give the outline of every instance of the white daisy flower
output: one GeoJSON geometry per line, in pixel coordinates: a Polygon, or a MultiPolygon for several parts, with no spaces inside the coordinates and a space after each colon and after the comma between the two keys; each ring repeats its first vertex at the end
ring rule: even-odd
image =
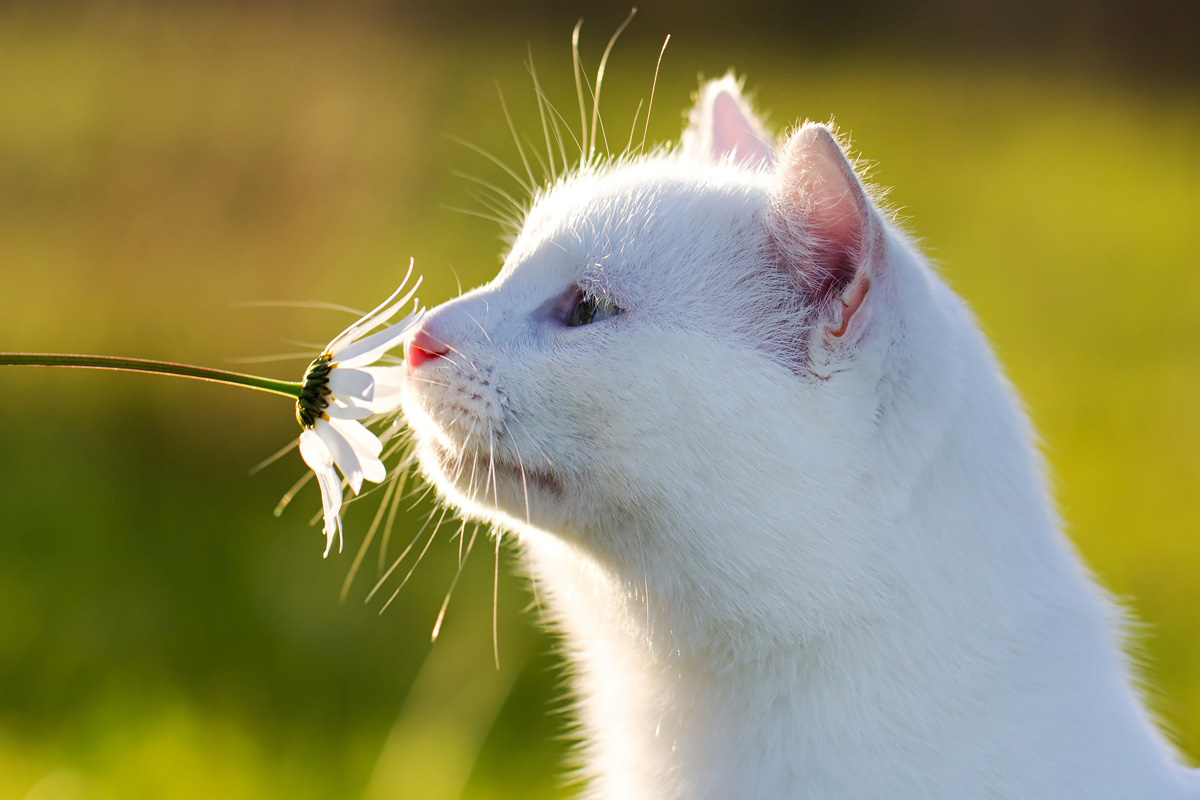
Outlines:
{"type": "Polygon", "coordinates": [[[343,501],[342,480],[358,495],[364,480],[380,484],[386,477],[386,469],[380,457],[384,445],[361,421],[367,418],[392,412],[399,406],[403,365],[372,366],[411,331],[424,312],[416,309],[399,322],[372,332],[387,323],[411,300],[421,282],[419,278],[412,288],[397,300],[412,271],[412,262],[401,286],[379,306],[334,338],[307,370],[296,406],[296,417],[303,429],[298,441],[300,453],[317,478],[321,490],[327,557],[336,534],[341,552],[342,544],[342,523],[340,513],[343,501]]]}

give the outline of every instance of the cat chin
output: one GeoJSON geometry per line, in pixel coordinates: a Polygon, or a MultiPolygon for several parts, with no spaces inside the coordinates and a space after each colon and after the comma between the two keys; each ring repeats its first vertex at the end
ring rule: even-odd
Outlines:
{"type": "MultiPolygon", "coordinates": [[[[568,496],[563,478],[543,462],[535,466],[524,463],[506,431],[497,431],[486,412],[494,406],[484,402],[483,388],[469,383],[464,388],[458,382],[463,376],[452,374],[432,383],[408,382],[405,388],[404,417],[417,442],[419,461],[425,475],[437,488],[444,499],[470,517],[509,525],[561,521],[568,496]]],[[[493,385],[488,396],[497,392],[493,385]]]]}
{"type": "Polygon", "coordinates": [[[512,463],[494,453],[454,451],[435,436],[422,441],[420,459],[428,477],[445,497],[470,516],[494,520],[498,514],[512,521],[537,524],[545,516],[558,517],[567,495],[562,478],[550,471],[512,463]]]}

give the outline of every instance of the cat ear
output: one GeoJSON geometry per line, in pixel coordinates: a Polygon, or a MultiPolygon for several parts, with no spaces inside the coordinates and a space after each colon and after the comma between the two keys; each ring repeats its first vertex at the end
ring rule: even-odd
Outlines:
{"type": "Polygon", "coordinates": [[[701,88],[695,107],[689,113],[689,125],[681,137],[685,157],[704,162],[717,162],[729,156],[737,163],[753,168],[774,163],[775,154],[771,138],[742,95],[740,82],[730,74],[718,80],[710,81],[701,88]]]}
{"type": "Polygon", "coordinates": [[[870,292],[873,262],[881,251],[883,226],[872,203],[840,144],[826,125],[808,123],[793,134],[785,144],[777,172],[777,183],[771,216],[772,232],[786,269],[793,273],[820,309],[826,332],[838,338],[847,332],[870,292]]]}

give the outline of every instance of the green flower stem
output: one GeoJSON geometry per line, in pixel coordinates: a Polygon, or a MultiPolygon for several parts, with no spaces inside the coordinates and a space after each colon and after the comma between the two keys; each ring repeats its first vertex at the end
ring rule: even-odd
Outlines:
{"type": "Polygon", "coordinates": [[[271,379],[246,374],[155,360],[88,355],[28,353],[0,353],[0,366],[33,366],[86,368],[136,372],[183,377],[210,382],[244,387],[297,399],[300,395],[303,387],[301,383],[271,379]]]}

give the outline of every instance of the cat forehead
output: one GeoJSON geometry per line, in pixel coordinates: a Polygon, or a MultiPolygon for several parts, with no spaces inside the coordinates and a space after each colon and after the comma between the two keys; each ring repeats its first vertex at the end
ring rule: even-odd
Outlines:
{"type": "Polygon", "coordinates": [[[505,266],[506,273],[527,262],[544,262],[565,257],[566,261],[584,260],[614,266],[625,260],[664,259],[672,254],[691,254],[722,245],[744,228],[769,201],[770,180],[765,174],[726,164],[699,166],[665,158],[639,161],[575,175],[559,183],[538,197],[528,213],[505,266]]]}

